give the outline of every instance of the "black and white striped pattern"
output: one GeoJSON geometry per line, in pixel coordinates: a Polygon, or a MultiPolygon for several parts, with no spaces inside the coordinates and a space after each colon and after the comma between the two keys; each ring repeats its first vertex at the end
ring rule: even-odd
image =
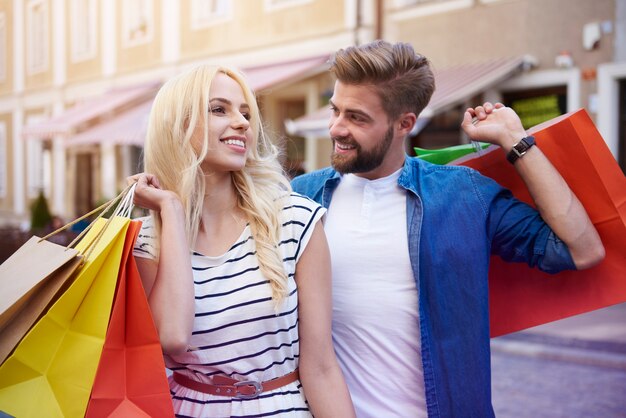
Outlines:
{"type": "MultiPolygon", "coordinates": [[[[191,345],[197,349],[179,356],[165,358],[168,368],[198,380],[208,381],[211,376],[221,374],[244,380],[266,381],[286,374],[298,367],[299,353],[298,314],[298,292],[294,278],[296,262],[306,246],[316,223],[326,211],[310,199],[294,193],[288,198],[280,216],[281,232],[279,247],[288,278],[289,295],[277,310],[272,300],[269,281],[261,275],[256,254],[255,241],[248,226],[226,253],[217,257],[210,257],[197,253],[191,254],[195,286],[195,319],[191,345]]],[[[172,395],[178,416],[209,417],[233,417],[246,416],[289,417],[310,416],[300,383],[296,382],[251,400],[241,400],[198,393],[170,381],[172,395]]],[[[155,233],[149,218],[144,221],[134,253],[138,257],[155,258],[155,233]]]]}

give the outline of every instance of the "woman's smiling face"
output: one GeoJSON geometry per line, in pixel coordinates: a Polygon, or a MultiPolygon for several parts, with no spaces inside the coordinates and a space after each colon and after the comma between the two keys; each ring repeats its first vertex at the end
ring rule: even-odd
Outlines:
{"type": "MultiPolygon", "coordinates": [[[[250,123],[250,107],[246,100],[243,90],[236,80],[223,73],[218,72],[213,79],[209,93],[209,108],[207,112],[208,122],[208,150],[201,167],[205,173],[224,171],[234,171],[241,170],[245,166],[248,150],[255,146],[250,123]]],[[[200,152],[204,139],[204,120],[200,119],[192,137],[192,143],[196,152],[200,152]]]]}

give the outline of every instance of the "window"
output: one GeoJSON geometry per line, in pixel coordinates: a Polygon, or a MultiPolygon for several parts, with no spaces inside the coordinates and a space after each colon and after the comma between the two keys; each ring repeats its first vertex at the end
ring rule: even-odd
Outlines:
{"type": "MultiPolygon", "coordinates": [[[[438,113],[431,117],[430,120],[422,122],[425,125],[415,137],[411,138],[410,149],[411,155],[415,155],[412,147],[418,147],[428,149],[435,149],[458,145],[462,143],[462,137],[459,122],[463,117],[465,107],[458,105],[446,111],[438,113]]],[[[418,119],[418,123],[423,119],[418,119]]]]}
{"type": "Polygon", "coordinates": [[[190,12],[191,12],[191,28],[194,30],[200,29],[214,24],[228,20],[232,18],[232,2],[229,0],[192,0],[190,12]]]}
{"type": "Polygon", "coordinates": [[[26,149],[28,157],[27,179],[28,189],[28,197],[35,198],[43,187],[43,153],[42,140],[34,139],[27,140],[26,149]]]}
{"type": "Polygon", "coordinates": [[[440,3],[445,2],[451,0],[396,0],[397,7],[398,6],[404,6],[421,4],[432,3],[440,3]]]}
{"type": "Polygon", "coordinates": [[[418,17],[422,17],[470,8],[474,6],[476,0],[395,0],[396,11],[391,13],[391,19],[394,21],[404,21],[418,17]]]}
{"type": "Polygon", "coordinates": [[[314,0],[265,0],[265,6],[266,10],[273,10],[286,8],[303,4],[312,2],[314,0]]]}
{"type": "Polygon", "coordinates": [[[78,62],[90,59],[95,57],[97,50],[97,27],[98,23],[97,16],[97,0],[71,0],[70,6],[71,32],[71,56],[72,62],[78,62]]]}
{"type": "Polygon", "coordinates": [[[7,74],[7,40],[6,17],[6,13],[0,13],[0,82],[5,81],[7,74]]]}
{"type": "Polygon", "coordinates": [[[49,18],[48,2],[44,0],[28,0],[26,12],[27,42],[27,72],[29,75],[44,72],[48,69],[49,51],[48,52],[49,18]]]}
{"type": "Polygon", "coordinates": [[[503,93],[503,103],[508,106],[514,109],[519,116],[525,129],[527,129],[543,122],[554,118],[567,112],[567,86],[557,86],[553,87],[532,89],[521,91],[503,93]]]}
{"type": "Polygon", "coordinates": [[[152,0],[125,0],[122,4],[122,46],[125,48],[131,47],[150,42],[152,40],[154,31],[154,5],[152,0]]]}
{"type": "MultiPolygon", "coordinates": [[[[38,196],[40,190],[44,191],[45,196],[49,197],[51,190],[51,150],[45,149],[43,140],[37,139],[28,139],[26,142],[26,152],[28,157],[27,164],[27,193],[29,198],[34,198],[38,196]]],[[[34,115],[28,117],[26,121],[27,125],[35,124],[45,119],[44,115],[34,115]]]]}
{"type": "Polygon", "coordinates": [[[6,123],[0,123],[0,198],[5,198],[7,195],[7,185],[8,169],[7,165],[8,161],[7,155],[8,149],[7,150],[6,123]]]}

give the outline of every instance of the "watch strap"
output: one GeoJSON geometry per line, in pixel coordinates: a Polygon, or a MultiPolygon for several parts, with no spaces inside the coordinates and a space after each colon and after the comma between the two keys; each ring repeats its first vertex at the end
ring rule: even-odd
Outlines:
{"type": "Polygon", "coordinates": [[[507,153],[506,157],[509,162],[513,164],[527,152],[531,147],[535,145],[535,138],[532,136],[528,136],[523,138],[517,143],[513,146],[511,150],[507,153]]]}

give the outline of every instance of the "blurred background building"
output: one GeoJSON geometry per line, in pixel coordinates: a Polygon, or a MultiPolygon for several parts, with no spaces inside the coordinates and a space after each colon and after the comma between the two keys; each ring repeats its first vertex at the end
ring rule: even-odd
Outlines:
{"type": "Polygon", "coordinates": [[[436,74],[437,90],[428,108],[422,114],[407,149],[410,154],[413,146],[436,148],[466,142],[459,128],[464,108],[487,100],[504,102],[517,110],[527,127],[585,106],[622,168],[626,167],[626,0],[0,0],[0,225],[28,222],[30,204],[42,189],[53,213],[68,220],[93,208],[99,202],[114,196],[124,185],[125,177],[140,170],[142,144],[152,99],[164,80],[197,63],[231,64],[243,69],[256,91],[269,132],[285,148],[284,166],[291,175],[328,165],[331,146],[327,133],[328,103],[333,85],[325,63],[336,49],[381,38],[408,42],[432,61],[436,74]]]}

